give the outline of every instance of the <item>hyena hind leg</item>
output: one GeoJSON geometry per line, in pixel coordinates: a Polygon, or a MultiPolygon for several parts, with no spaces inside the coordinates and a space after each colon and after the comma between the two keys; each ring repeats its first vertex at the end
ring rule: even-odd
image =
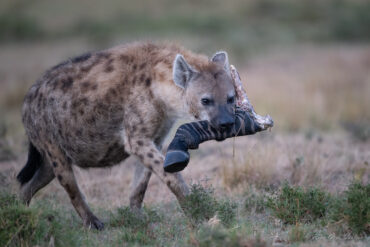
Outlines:
{"type": "Polygon", "coordinates": [[[54,150],[50,152],[52,153],[53,157],[50,158],[53,167],[54,173],[58,180],[69,196],[73,206],[79,215],[82,219],[85,226],[94,228],[101,231],[104,227],[104,225],[92,212],[85,201],[82,193],[79,188],[74,175],[72,167],[72,164],[69,163],[64,155],[58,150],[54,150]]]}
{"type": "Polygon", "coordinates": [[[20,196],[22,201],[26,204],[29,205],[30,202],[33,196],[36,192],[44,187],[52,181],[55,177],[52,167],[46,162],[44,162],[41,166],[36,172],[30,181],[25,184],[21,186],[20,196]]]}
{"type": "Polygon", "coordinates": [[[131,186],[130,203],[130,207],[133,209],[140,209],[143,201],[152,172],[142,164],[140,163],[142,162],[137,161],[136,164],[134,177],[131,186]]]}

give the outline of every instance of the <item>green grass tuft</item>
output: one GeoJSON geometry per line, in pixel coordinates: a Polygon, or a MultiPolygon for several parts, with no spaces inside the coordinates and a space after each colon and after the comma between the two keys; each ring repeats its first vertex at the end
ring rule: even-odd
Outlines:
{"type": "Polygon", "coordinates": [[[334,200],[331,206],[331,211],[329,217],[332,221],[337,222],[345,222],[353,233],[361,235],[365,235],[370,233],[370,184],[364,185],[354,182],[356,183],[352,183],[344,194],[340,196],[334,200]]]}
{"type": "Polygon", "coordinates": [[[46,205],[39,207],[26,207],[13,195],[6,192],[0,192],[0,246],[20,246],[47,245],[51,240],[57,246],[79,246],[78,236],[69,225],[66,219],[60,216],[60,214],[46,205]]]}
{"type": "Polygon", "coordinates": [[[271,197],[268,199],[267,206],[273,211],[274,215],[280,219],[285,223],[291,224],[312,222],[317,219],[321,218],[326,215],[327,206],[330,202],[330,195],[317,188],[310,188],[306,190],[300,187],[293,187],[286,183],[285,183],[282,188],[279,194],[275,197],[271,197]]]}
{"type": "Polygon", "coordinates": [[[211,188],[206,188],[198,184],[193,184],[191,187],[191,193],[187,196],[185,201],[182,206],[185,213],[190,219],[192,223],[196,225],[201,223],[212,218],[217,214],[218,217],[225,226],[231,226],[235,220],[236,216],[236,211],[237,207],[236,203],[226,200],[221,201],[216,199],[214,195],[214,190],[211,188]]]}
{"type": "Polygon", "coordinates": [[[161,220],[161,216],[155,211],[151,209],[145,208],[141,211],[137,210],[133,210],[128,207],[121,207],[123,208],[118,208],[116,214],[111,214],[110,226],[115,227],[120,227],[117,242],[120,243],[128,243],[144,245],[151,244],[155,243],[155,238],[153,230],[151,225],[155,223],[159,223],[161,220]]]}

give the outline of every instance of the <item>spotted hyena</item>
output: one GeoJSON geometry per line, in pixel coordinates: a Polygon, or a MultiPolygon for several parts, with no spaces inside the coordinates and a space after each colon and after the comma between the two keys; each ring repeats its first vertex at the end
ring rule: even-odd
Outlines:
{"type": "Polygon", "coordinates": [[[160,150],[161,144],[175,120],[180,117],[202,120],[209,120],[212,125],[218,128],[231,128],[233,121],[235,92],[229,70],[227,54],[219,51],[210,59],[206,56],[197,54],[173,44],[134,43],[98,52],[90,53],[70,59],[49,69],[29,90],[25,98],[23,108],[23,121],[30,143],[28,161],[17,177],[21,185],[21,197],[28,205],[33,195],[56,177],[69,196],[72,203],[85,225],[99,229],[103,229],[103,223],[91,212],[79,188],[73,173],[72,165],[83,167],[108,167],[119,163],[131,155],[136,156],[142,165],[138,166],[136,179],[130,197],[130,207],[140,208],[152,171],[164,182],[175,195],[181,204],[189,191],[180,173],[165,173],[162,166],[164,158],[160,150]]]}

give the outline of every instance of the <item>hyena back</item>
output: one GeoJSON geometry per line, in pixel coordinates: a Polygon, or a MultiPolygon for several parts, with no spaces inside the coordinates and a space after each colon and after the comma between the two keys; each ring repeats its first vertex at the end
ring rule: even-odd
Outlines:
{"type": "Polygon", "coordinates": [[[136,173],[141,173],[133,188],[130,198],[131,207],[140,208],[152,171],[162,180],[176,196],[181,204],[188,192],[188,188],[179,173],[173,174],[165,173],[162,167],[163,159],[160,147],[172,124],[177,118],[187,116],[193,119],[208,120],[217,127],[224,128],[232,124],[234,90],[228,69],[227,54],[219,51],[210,61],[206,56],[195,54],[181,47],[170,44],[134,43],[112,48],[104,51],[86,54],[69,60],[51,68],[30,89],[25,98],[23,109],[23,122],[30,142],[29,157],[28,161],[17,177],[21,184],[21,198],[28,204],[35,193],[56,177],[67,192],[74,207],[83,220],[85,225],[99,229],[103,229],[103,224],[92,213],[83,198],[73,174],[72,165],[83,167],[104,167],[117,164],[131,155],[135,155],[145,168],[138,167],[136,173]]]}

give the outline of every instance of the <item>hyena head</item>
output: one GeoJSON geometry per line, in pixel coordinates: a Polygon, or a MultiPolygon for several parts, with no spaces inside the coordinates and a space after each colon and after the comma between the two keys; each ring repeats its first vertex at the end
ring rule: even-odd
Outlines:
{"type": "Polygon", "coordinates": [[[217,52],[212,58],[206,66],[202,66],[197,69],[188,64],[183,56],[179,54],[176,57],[174,61],[173,72],[173,79],[176,85],[180,87],[184,90],[185,100],[185,105],[189,114],[195,119],[200,120],[208,120],[212,126],[218,129],[230,129],[234,124],[235,98],[235,92],[229,68],[228,57],[226,52],[217,52]]]}

